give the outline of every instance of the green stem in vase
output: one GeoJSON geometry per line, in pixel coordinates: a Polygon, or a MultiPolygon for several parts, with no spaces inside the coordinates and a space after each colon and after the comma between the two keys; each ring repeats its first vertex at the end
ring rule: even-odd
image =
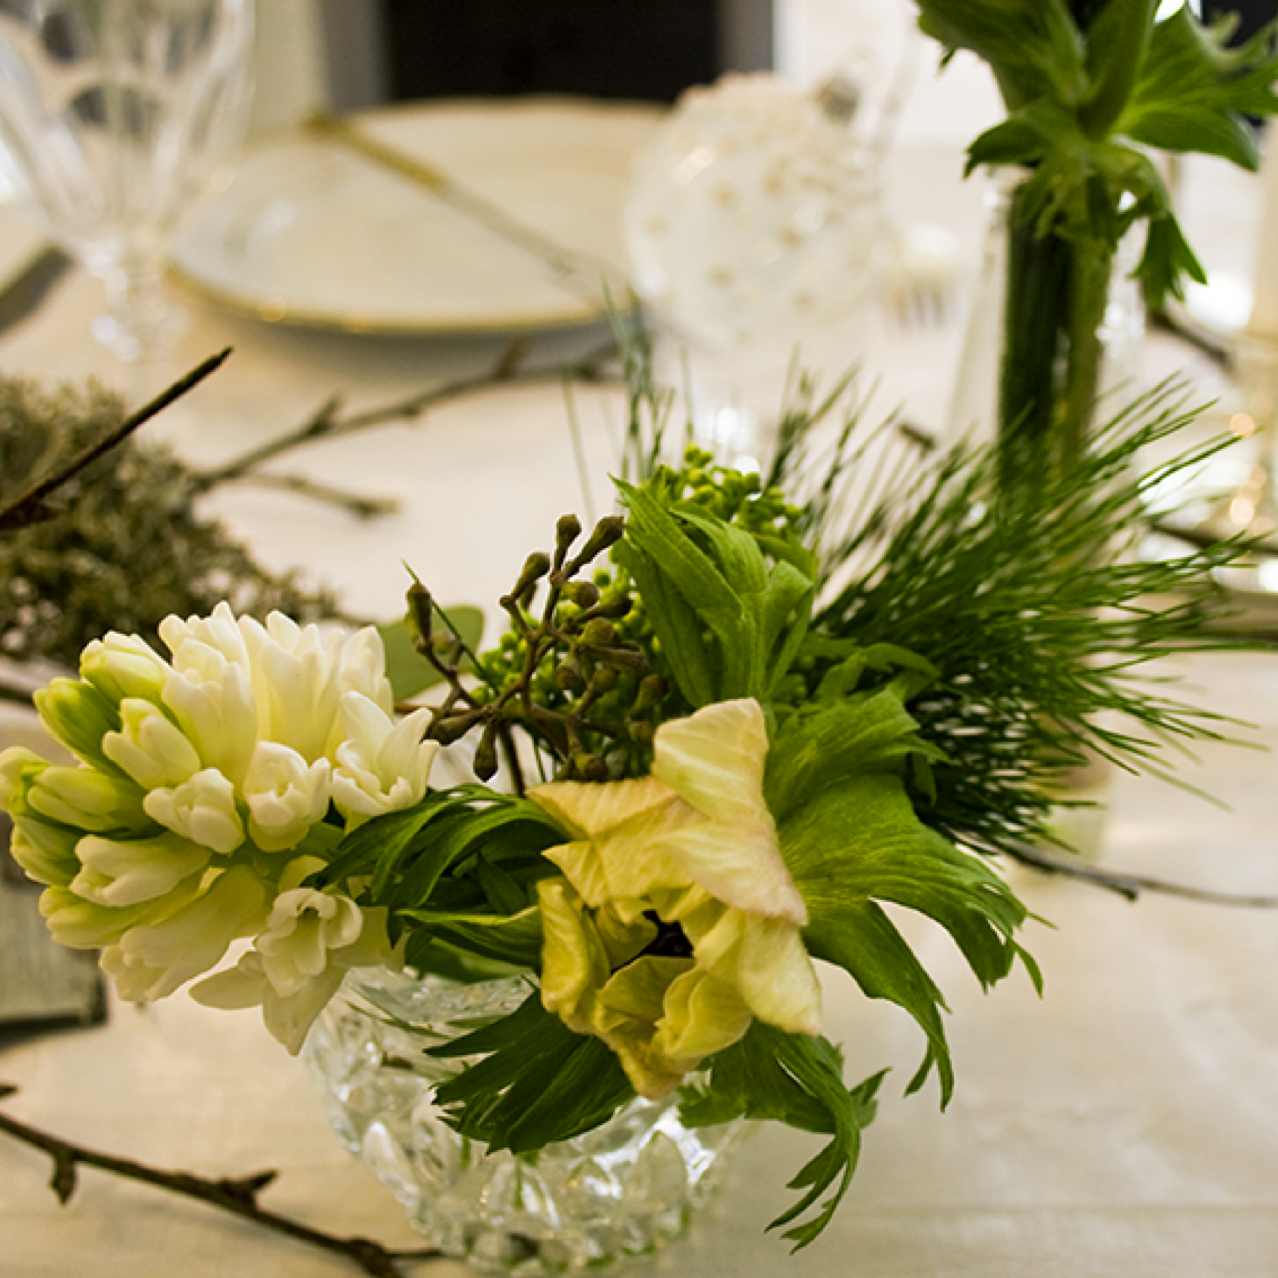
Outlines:
{"type": "Polygon", "coordinates": [[[1030,478],[1041,466],[1042,451],[1050,445],[1056,398],[1057,369],[1061,347],[1060,304],[1070,273],[1071,246],[1055,236],[1039,236],[1022,214],[1023,189],[1012,194],[1008,227],[1007,280],[1003,319],[1004,342],[1001,367],[998,416],[1001,462],[1001,484],[1006,492],[1030,478]]]}
{"type": "Polygon", "coordinates": [[[1073,248],[1070,254],[1070,276],[1068,284],[1067,313],[1069,348],[1064,377],[1058,447],[1055,451],[1054,462],[1064,468],[1075,464],[1087,444],[1099,391],[1103,347],[1101,331],[1105,316],[1112,273],[1113,252],[1105,243],[1095,242],[1073,248]]]}

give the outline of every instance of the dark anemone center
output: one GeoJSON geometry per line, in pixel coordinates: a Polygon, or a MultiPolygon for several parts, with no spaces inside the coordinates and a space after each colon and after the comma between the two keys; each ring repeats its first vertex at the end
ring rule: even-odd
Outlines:
{"type": "Polygon", "coordinates": [[[691,957],[693,952],[692,947],[680,924],[667,922],[661,919],[655,910],[647,910],[643,916],[657,928],[657,936],[642,950],[642,955],[652,955],[666,957],[691,957]]]}

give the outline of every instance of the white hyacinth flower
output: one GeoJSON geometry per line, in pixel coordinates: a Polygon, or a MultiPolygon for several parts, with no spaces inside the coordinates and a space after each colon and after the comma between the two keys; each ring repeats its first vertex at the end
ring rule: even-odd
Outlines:
{"type": "Polygon", "coordinates": [[[340,740],[339,704],[343,693],[355,691],[371,699],[389,714],[394,703],[384,668],[385,660],[381,638],[371,626],[348,636],[323,632],[315,625],[300,626],[279,612],[269,614],[265,627],[247,619],[244,623],[247,642],[253,654],[261,713],[260,730],[263,737],[290,745],[309,761],[327,754],[340,740]]]}
{"type": "Polygon", "coordinates": [[[310,763],[291,747],[268,741],[258,743],[243,784],[243,791],[250,811],[249,832],[255,844],[264,851],[275,852],[294,848],[312,827],[324,817],[330,802],[330,762],[324,757],[310,763]]]}
{"type": "Polygon", "coordinates": [[[57,767],[28,750],[0,755],[0,807],[14,818],[13,854],[29,876],[46,885],[39,907],[55,940],[70,947],[104,949],[103,964],[125,996],[142,1001],[162,997],[219,961],[231,937],[258,934],[257,947],[237,970],[217,977],[208,998],[258,1003],[272,1032],[296,1051],[311,1021],[351,966],[382,961],[388,953],[385,910],[362,912],[350,897],[300,886],[324,862],[311,855],[274,856],[297,849],[331,849],[342,836],[338,825],[328,823],[339,771],[346,827],[422,800],[436,746],[422,741],[429,716],[424,710],[397,724],[381,636],[371,626],[353,634],[296,623],[276,612],[262,622],[239,617],[223,602],[208,617],[166,618],[159,628],[168,660],[137,636],[112,633],[84,648],[80,679],[56,678],[34,698],[46,726],[80,761],[80,766],[57,767]]]}
{"type": "Polygon", "coordinates": [[[161,922],[147,926],[135,926],[124,933],[118,942],[103,951],[100,964],[113,980],[120,995],[128,1001],[145,1002],[168,996],[188,981],[208,970],[220,960],[233,939],[256,931],[266,910],[267,892],[252,870],[245,867],[234,867],[217,875],[205,892],[161,922]]]}
{"type": "Polygon", "coordinates": [[[342,949],[355,943],[363,930],[363,917],[357,904],[347,896],[299,887],[280,894],[276,899],[265,929],[255,942],[255,947],[262,957],[263,970],[274,991],[285,998],[295,994],[312,979],[325,971],[329,963],[329,951],[342,949]]]}
{"type": "Polygon", "coordinates": [[[208,768],[196,773],[178,787],[154,789],[146,795],[143,804],[146,814],[168,830],[222,855],[230,855],[245,841],[245,831],[236,804],[235,791],[229,780],[215,768],[208,768]]]}
{"type": "Polygon", "coordinates": [[[145,790],[179,786],[201,768],[201,761],[196,749],[159,706],[148,700],[127,698],[119,704],[121,730],[107,732],[102,739],[102,750],[105,757],[121,769],[145,790]]]}
{"type": "Polygon", "coordinates": [[[90,642],[82,652],[79,665],[81,675],[115,703],[129,697],[158,702],[172,668],[139,636],[109,632],[103,639],[90,642]]]}
{"type": "MultiPolygon", "coordinates": [[[[386,933],[386,909],[361,910],[349,897],[291,885],[277,897],[263,932],[255,940],[254,949],[242,956],[235,967],[209,977],[192,988],[191,996],[204,1005],[228,1010],[260,1006],[267,1029],[292,1054],[298,1053],[313,1021],[339,987],[347,969],[385,963],[391,952],[386,933]]],[[[302,856],[290,862],[281,879],[281,884],[296,884],[324,863],[316,858],[302,856]]]]}
{"type": "Polygon", "coordinates": [[[274,989],[264,972],[262,956],[253,950],[242,956],[235,967],[207,978],[190,989],[191,996],[202,1005],[223,1010],[237,1010],[261,1006],[264,1025],[268,1031],[292,1055],[297,1055],[313,1022],[338,989],[345,974],[345,969],[334,966],[307,983],[293,995],[281,996],[274,989]]]}
{"type": "Polygon", "coordinates": [[[175,834],[165,833],[156,837],[123,841],[87,834],[75,847],[82,868],[68,886],[72,892],[95,904],[112,907],[126,907],[162,897],[176,888],[181,881],[208,864],[211,851],[175,834]]]}
{"type": "Polygon", "coordinates": [[[174,714],[181,729],[195,747],[204,765],[217,768],[235,784],[242,782],[257,741],[257,713],[249,665],[228,659],[222,651],[189,637],[178,645],[173,654],[174,672],[165,683],[163,702],[174,714]]]}
{"type": "Polygon", "coordinates": [[[422,740],[430,721],[430,711],[422,708],[397,721],[366,696],[350,691],[341,700],[343,740],[335,752],[336,767],[333,778],[333,799],[351,829],[372,817],[411,806],[424,798],[438,743],[422,740]]]}

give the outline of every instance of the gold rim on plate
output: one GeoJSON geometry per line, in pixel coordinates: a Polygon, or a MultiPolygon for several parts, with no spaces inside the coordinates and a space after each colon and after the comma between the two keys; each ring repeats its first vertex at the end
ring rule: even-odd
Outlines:
{"type": "MultiPolygon", "coordinates": [[[[587,326],[605,319],[609,308],[603,296],[594,302],[566,297],[561,306],[536,312],[494,313],[473,319],[451,319],[428,315],[391,319],[369,312],[298,306],[284,301],[264,301],[231,287],[212,282],[170,257],[166,275],[185,292],[231,314],[274,326],[355,335],[402,337],[419,336],[475,336],[561,330],[587,326]]],[[[603,100],[557,95],[504,99],[447,98],[387,104],[343,117],[357,123],[386,114],[445,113],[459,109],[498,112],[557,107],[593,115],[623,114],[650,115],[654,124],[667,110],[659,104],[621,100],[603,100]]],[[[270,130],[244,148],[252,154],[282,142],[295,142],[315,137],[302,125],[270,130]]]]}

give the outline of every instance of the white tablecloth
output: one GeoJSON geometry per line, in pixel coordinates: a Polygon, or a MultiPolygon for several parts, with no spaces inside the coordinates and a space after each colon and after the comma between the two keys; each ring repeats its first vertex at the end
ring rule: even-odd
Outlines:
{"type": "MultiPolygon", "coordinates": [[[[848,1079],[894,1066],[851,1196],[823,1239],[793,1261],[761,1225],[789,1201],[783,1183],[810,1151],[809,1140],[779,1128],[763,1128],[741,1156],[735,1186],[687,1244],[630,1273],[846,1278],[1271,1278],[1278,1273],[1278,1008],[1278,915],[1151,898],[1135,906],[1089,887],[1015,871],[1016,886],[1056,930],[1034,925],[1027,938],[1049,982],[1041,1003],[1021,976],[984,998],[944,937],[913,929],[955,1012],[949,1024],[960,1083],[947,1116],[936,1114],[935,1093],[900,1098],[922,1046],[904,1014],[858,997],[846,981],[828,987],[829,1034],[846,1045],[848,1079]]],[[[206,1012],[180,996],[142,1012],[115,1004],[105,1027],[33,1040],[0,1053],[0,1079],[22,1088],[5,1111],[93,1146],[215,1175],[281,1168],[263,1202],[328,1229],[413,1244],[392,1200],[328,1133],[309,1079],[262,1031],[255,1015],[206,1012]]],[[[299,566],[340,588],[350,611],[388,617],[400,607],[406,559],[445,600],[491,601],[506,586],[526,550],[546,540],[556,515],[581,504],[559,390],[509,387],[449,405],[424,422],[324,444],[284,464],[321,480],[401,498],[401,513],[363,525],[305,499],[247,486],[223,491],[209,502],[272,566],[299,566]]],[[[73,1204],[62,1210],[48,1191],[45,1156],[0,1137],[0,1274],[7,1278],[314,1276],[351,1274],[344,1262],[190,1203],[87,1171],[73,1204]]],[[[296,422],[336,388],[367,404],[485,365],[499,348],[475,342],[377,342],[270,331],[200,308],[171,363],[143,375],[150,388],[229,341],[237,350],[228,368],[147,430],[201,463],[226,457],[296,422]]],[[[1206,749],[1192,778],[1232,806],[1224,812],[1153,780],[1118,779],[1104,861],[1235,891],[1278,892],[1274,756],[1222,747],[1206,749]]],[[[76,277],[36,319],[0,339],[0,369],[43,376],[120,375],[84,331],[101,297],[92,281],[76,277]]],[[[954,364],[956,325],[908,334],[878,325],[866,364],[886,379],[881,403],[903,400],[920,419],[938,420],[954,364]]],[[[1259,724],[1257,738],[1278,745],[1278,658],[1251,655],[1194,660],[1181,671],[1213,704],[1259,724]]],[[[577,406],[595,472],[610,468],[618,426],[614,393],[580,392],[577,406]]],[[[921,194],[958,177],[958,156],[916,158],[903,189],[921,194]]],[[[979,193],[966,191],[956,208],[970,241],[979,193]]],[[[538,346],[548,358],[591,341],[563,335],[538,346]]]]}

